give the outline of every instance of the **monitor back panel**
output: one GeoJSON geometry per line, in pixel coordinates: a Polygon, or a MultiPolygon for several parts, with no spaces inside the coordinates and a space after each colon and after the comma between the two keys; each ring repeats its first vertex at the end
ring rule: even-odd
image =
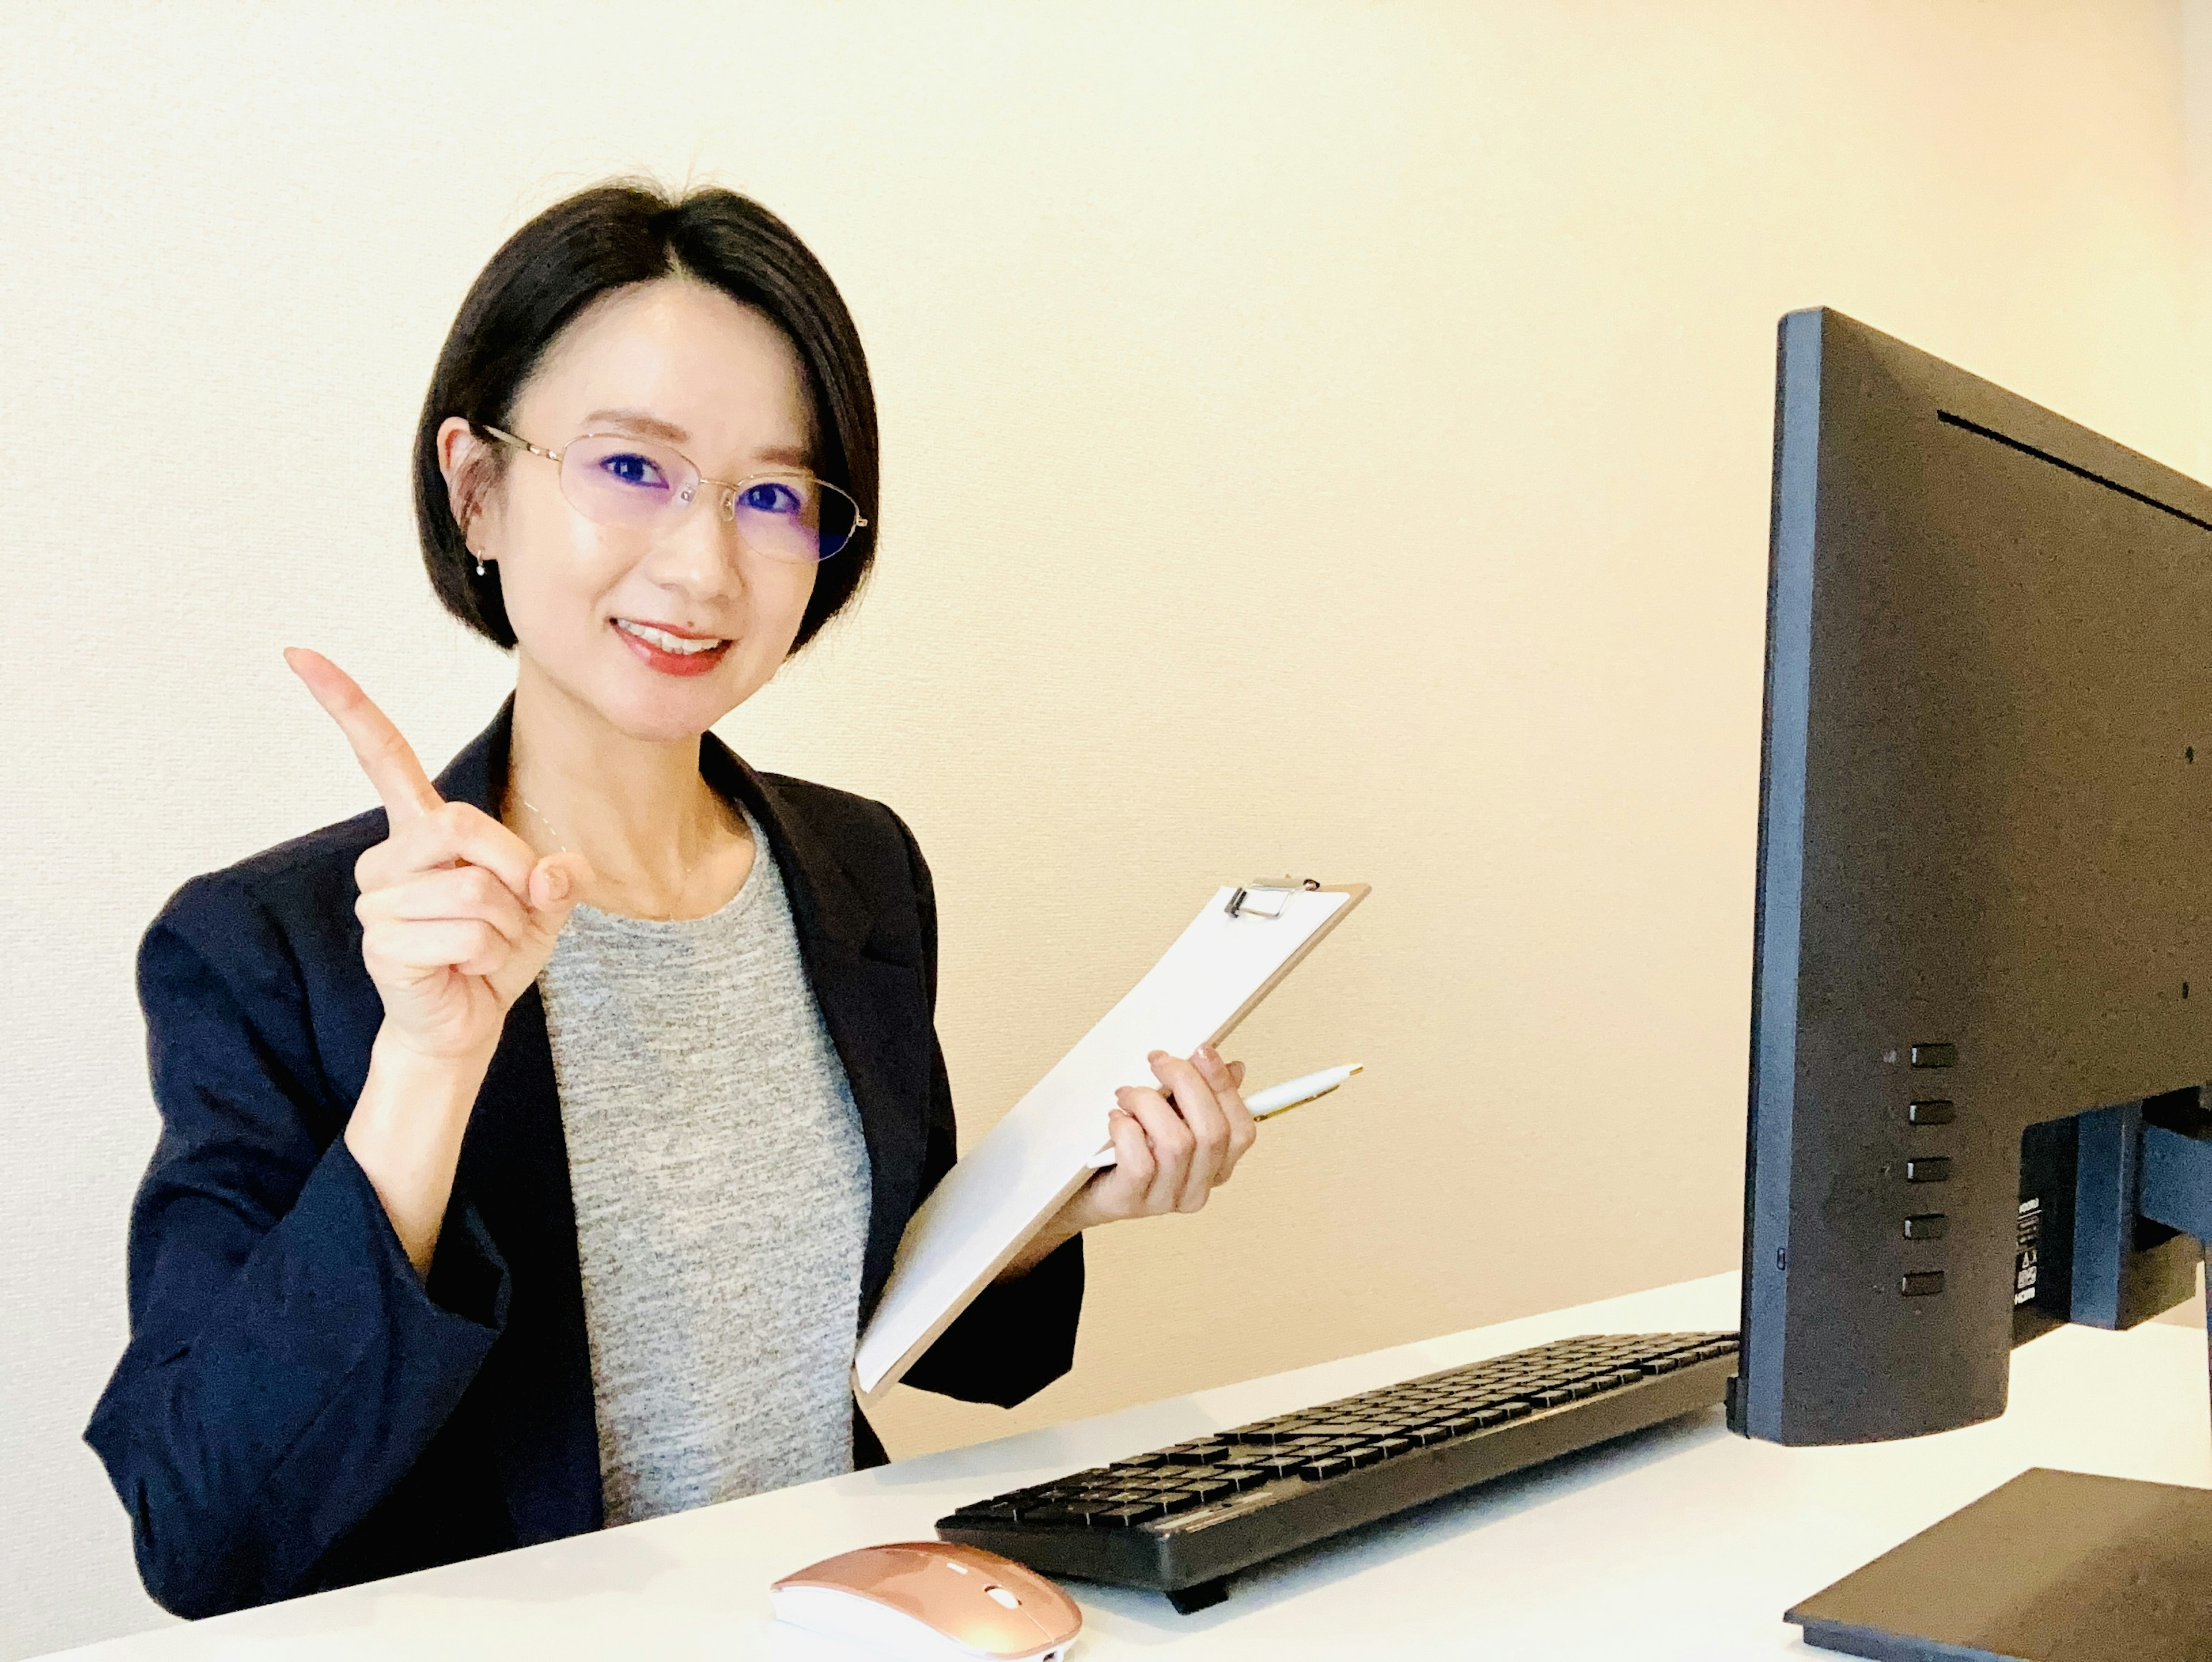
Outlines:
{"type": "Polygon", "coordinates": [[[1838,1442],[1917,1434],[1991,1418],[2004,1409],[2012,1331],[2021,1135],[2029,1124],[2212,1080],[2212,490],[1852,320],[1825,309],[1790,314],[1781,326],[1753,1001],[1741,1428],[1778,1442],[1838,1442]]]}

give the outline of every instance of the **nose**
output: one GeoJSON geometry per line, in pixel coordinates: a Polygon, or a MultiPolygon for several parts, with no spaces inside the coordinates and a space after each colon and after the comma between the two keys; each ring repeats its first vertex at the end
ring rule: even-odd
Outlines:
{"type": "Polygon", "coordinates": [[[679,511],[673,523],[656,527],[641,566],[649,580],[707,601],[742,592],[743,557],[732,517],[725,506],[729,492],[720,486],[701,483],[690,505],[679,511]]]}

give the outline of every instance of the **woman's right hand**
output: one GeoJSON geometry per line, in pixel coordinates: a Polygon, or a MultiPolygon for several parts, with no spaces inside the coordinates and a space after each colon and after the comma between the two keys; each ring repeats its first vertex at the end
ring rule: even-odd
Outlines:
{"type": "Polygon", "coordinates": [[[366,851],[356,864],[364,963],[384,1001],[385,1024],[379,1043],[395,1042],[427,1061],[482,1064],[497,1045],[507,1010],[543,970],[563,924],[593,875],[588,862],[578,853],[540,855],[501,821],[469,803],[443,801],[398,729],[346,673],[317,653],[288,648],[285,660],[344,733],[387,811],[388,837],[366,851]]]}

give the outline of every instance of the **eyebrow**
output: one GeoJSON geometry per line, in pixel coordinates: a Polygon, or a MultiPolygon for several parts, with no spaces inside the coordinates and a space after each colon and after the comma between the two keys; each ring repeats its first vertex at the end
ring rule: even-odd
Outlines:
{"type": "MultiPolygon", "coordinates": [[[[690,442],[691,436],[685,429],[644,411],[623,408],[598,410],[583,417],[586,429],[604,423],[614,423],[680,446],[690,442]]],[[[787,446],[770,446],[757,450],[754,456],[761,461],[804,467],[811,464],[805,448],[787,446]]]]}

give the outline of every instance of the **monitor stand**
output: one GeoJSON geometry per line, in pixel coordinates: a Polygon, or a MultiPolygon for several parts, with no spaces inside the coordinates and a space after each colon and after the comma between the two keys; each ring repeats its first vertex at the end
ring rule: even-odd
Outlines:
{"type": "MultiPolygon", "coordinates": [[[[1811,1646],[1885,1662],[2201,1662],[2212,1654],[2212,1490],[2033,1468],[1785,1613],[1811,1646]]],[[[2140,1215],[2212,1243],[2212,1140],[2150,1125],[2142,1130],[2140,1215]]],[[[2208,1395],[2212,1395],[2212,1246],[2201,1246],[2208,1290],[2208,1395]]]]}

